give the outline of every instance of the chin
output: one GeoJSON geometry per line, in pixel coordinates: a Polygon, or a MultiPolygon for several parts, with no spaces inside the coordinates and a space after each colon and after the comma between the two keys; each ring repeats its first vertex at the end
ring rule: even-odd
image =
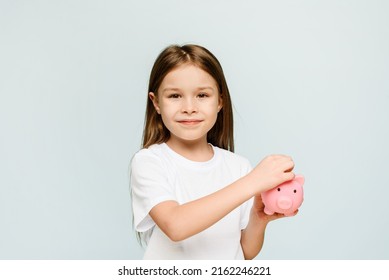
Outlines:
{"type": "Polygon", "coordinates": [[[179,136],[175,135],[174,139],[175,137],[178,141],[189,142],[194,142],[192,143],[196,142],[201,141],[205,138],[206,140],[206,136],[193,136],[185,135],[179,136]]]}

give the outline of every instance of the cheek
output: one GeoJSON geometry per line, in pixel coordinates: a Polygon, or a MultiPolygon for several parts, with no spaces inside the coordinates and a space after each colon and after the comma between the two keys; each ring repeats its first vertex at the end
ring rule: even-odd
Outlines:
{"type": "Polygon", "coordinates": [[[214,106],[212,108],[213,114],[217,117],[219,112],[221,108],[219,105],[219,103],[215,102],[214,106]]]}
{"type": "Polygon", "coordinates": [[[173,103],[162,102],[160,103],[160,107],[161,115],[164,116],[172,116],[177,110],[177,104],[173,103]]]}
{"type": "Polygon", "coordinates": [[[219,104],[218,100],[212,100],[212,101],[207,103],[206,105],[207,111],[211,112],[215,112],[217,113],[219,108],[219,104]]]}

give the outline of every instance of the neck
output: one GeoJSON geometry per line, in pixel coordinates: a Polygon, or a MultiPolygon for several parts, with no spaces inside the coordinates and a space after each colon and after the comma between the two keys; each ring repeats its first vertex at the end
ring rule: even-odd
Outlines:
{"type": "Polygon", "coordinates": [[[201,140],[197,141],[181,141],[183,140],[178,141],[171,137],[166,143],[172,150],[184,157],[190,160],[195,161],[202,162],[210,160],[213,156],[213,150],[211,146],[207,143],[206,139],[201,140]]]}

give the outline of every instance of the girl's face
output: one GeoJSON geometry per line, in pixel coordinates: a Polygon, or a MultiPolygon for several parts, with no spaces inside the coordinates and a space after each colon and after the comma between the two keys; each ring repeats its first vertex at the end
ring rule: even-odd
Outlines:
{"type": "Polygon", "coordinates": [[[216,82],[208,73],[198,67],[191,64],[185,64],[176,68],[167,74],[163,80],[158,90],[158,95],[151,92],[149,95],[157,111],[161,116],[164,124],[170,132],[170,137],[169,142],[178,141],[188,142],[201,141],[206,143],[208,131],[212,128],[216,121],[218,113],[222,107],[222,102],[216,82]]]}

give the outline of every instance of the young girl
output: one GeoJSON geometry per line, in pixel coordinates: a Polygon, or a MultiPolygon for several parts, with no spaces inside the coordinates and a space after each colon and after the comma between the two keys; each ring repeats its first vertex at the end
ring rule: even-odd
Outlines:
{"type": "Polygon", "coordinates": [[[263,244],[265,230],[268,222],[284,216],[279,214],[269,216],[264,213],[260,193],[294,178],[293,170],[294,164],[290,157],[282,155],[268,156],[252,169],[248,160],[234,153],[232,105],[228,88],[221,66],[213,54],[203,47],[195,45],[174,46],[166,47],[156,60],[150,75],[143,142],[143,149],[134,155],[130,166],[132,203],[135,229],[147,244],[144,259],[252,259],[259,253],[263,244]]]}

